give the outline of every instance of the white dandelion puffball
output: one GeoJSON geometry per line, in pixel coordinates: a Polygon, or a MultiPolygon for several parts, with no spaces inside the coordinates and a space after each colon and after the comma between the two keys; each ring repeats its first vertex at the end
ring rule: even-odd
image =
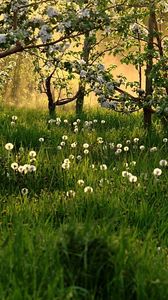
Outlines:
{"type": "Polygon", "coordinates": [[[140,145],[139,148],[142,152],[143,151],[145,150],[145,146],[144,145],[140,145]]]}
{"type": "Polygon", "coordinates": [[[122,177],[127,177],[129,173],[128,171],[122,171],[122,177]]]}
{"type": "Polygon", "coordinates": [[[107,170],[107,165],[106,164],[102,164],[101,166],[100,164],[100,170],[104,171],[107,170]]]}
{"type": "Polygon", "coordinates": [[[129,178],[128,176],[129,182],[133,183],[137,182],[137,176],[131,175],[133,176],[129,176],[129,178]]]}
{"type": "Polygon", "coordinates": [[[5,149],[8,151],[11,151],[13,149],[14,145],[12,143],[8,143],[5,145],[5,149]]]}
{"type": "Polygon", "coordinates": [[[67,135],[63,135],[62,138],[62,140],[66,141],[68,138],[68,136],[67,135]]]}
{"type": "Polygon", "coordinates": [[[74,198],[76,194],[75,192],[76,191],[70,190],[66,192],[66,196],[70,198],[74,198]]]}
{"type": "Polygon", "coordinates": [[[167,160],[160,160],[159,165],[162,167],[166,167],[168,164],[167,160]]]}
{"type": "Polygon", "coordinates": [[[93,188],[89,186],[86,186],[84,189],[84,193],[93,193],[93,188]]]}
{"type": "Polygon", "coordinates": [[[166,143],[168,142],[168,138],[163,138],[163,142],[166,143]]]}
{"type": "Polygon", "coordinates": [[[40,139],[39,137],[39,142],[42,143],[44,142],[44,138],[42,136],[40,139]]]}
{"type": "Polygon", "coordinates": [[[124,149],[125,152],[128,152],[129,151],[129,147],[127,146],[125,146],[124,149]]]}
{"type": "Polygon", "coordinates": [[[157,177],[161,175],[162,174],[162,170],[159,168],[155,168],[153,171],[153,175],[157,177]]]}
{"type": "Polygon", "coordinates": [[[32,150],[32,151],[29,152],[29,157],[31,158],[35,158],[36,156],[36,152],[32,150]]]}
{"type": "Polygon", "coordinates": [[[17,162],[13,162],[11,165],[11,168],[16,171],[18,168],[18,163],[17,162]]]}
{"type": "Polygon", "coordinates": [[[84,153],[86,156],[89,152],[89,150],[88,149],[84,149],[84,153]]]}
{"type": "Polygon", "coordinates": [[[79,185],[80,186],[84,186],[84,180],[80,179],[77,181],[78,186],[79,185]]]}
{"type": "Polygon", "coordinates": [[[26,188],[22,188],[21,190],[21,194],[24,196],[26,196],[28,193],[28,189],[26,188]]]}
{"type": "Polygon", "coordinates": [[[17,121],[18,117],[14,115],[12,117],[12,121],[17,121]]]}
{"type": "Polygon", "coordinates": [[[83,146],[84,149],[88,149],[89,148],[89,144],[88,143],[84,143],[83,146]]]}

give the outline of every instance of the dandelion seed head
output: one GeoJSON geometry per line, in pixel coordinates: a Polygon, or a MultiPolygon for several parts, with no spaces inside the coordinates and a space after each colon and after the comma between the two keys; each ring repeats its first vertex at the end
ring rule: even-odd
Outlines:
{"type": "Polygon", "coordinates": [[[24,196],[26,196],[28,193],[28,189],[26,188],[22,188],[21,190],[21,194],[24,196]]]}
{"type": "Polygon", "coordinates": [[[104,171],[107,170],[107,165],[106,164],[102,164],[101,166],[100,164],[100,170],[104,171]]]}
{"type": "Polygon", "coordinates": [[[89,150],[88,149],[84,149],[84,151],[83,151],[86,156],[89,152],[89,150]]]}
{"type": "Polygon", "coordinates": [[[88,149],[89,148],[89,144],[88,143],[84,143],[83,146],[84,149],[88,149]]]}
{"type": "Polygon", "coordinates": [[[14,147],[15,146],[11,143],[7,143],[5,146],[5,148],[7,151],[11,151],[14,147]]]}
{"type": "Polygon", "coordinates": [[[162,167],[166,167],[168,164],[167,160],[160,160],[159,165],[162,167]]]}
{"type": "Polygon", "coordinates": [[[128,152],[129,151],[129,147],[127,146],[125,146],[124,149],[125,152],[128,152]]]}
{"type": "Polygon", "coordinates": [[[80,186],[84,186],[84,180],[80,179],[77,181],[78,186],[79,185],[80,186]]]}
{"type": "Polygon", "coordinates": [[[86,186],[84,189],[84,193],[93,193],[93,188],[89,186],[86,186]]]}
{"type": "Polygon", "coordinates": [[[35,158],[36,156],[36,152],[33,150],[29,152],[29,157],[31,158],[35,158]]]}
{"type": "Polygon", "coordinates": [[[42,136],[40,139],[39,137],[39,142],[42,143],[44,142],[44,138],[42,136]]]}
{"type": "Polygon", "coordinates": [[[11,168],[16,171],[18,168],[18,163],[17,162],[13,162],[11,165],[11,168]]]}
{"type": "Polygon", "coordinates": [[[145,150],[145,146],[144,145],[140,145],[139,148],[142,152],[143,151],[145,150]]]}
{"type": "Polygon", "coordinates": [[[155,168],[153,171],[153,175],[157,177],[161,175],[162,174],[162,170],[159,168],[155,168]]]}
{"type": "Polygon", "coordinates": [[[129,178],[128,176],[129,182],[133,183],[137,182],[137,176],[131,175],[133,176],[129,176],[129,178]]]}
{"type": "Polygon", "coordinates": [[[67,135],[63,135],[62,138],[63,142],[64,141],[68,140],[68,136],[67,135]]]}
{"type": "Polygon", "coordinates": [[[151,154],[152,153],[157,151],[157,147],[153,147],[151,148],[150,149],[151,154]]]}
{"type": "Polygon", "coordinates": [[[70,190],[66,192],[66,196],[70,198],[74,198],[76,194],[75,192],[76,191],[70,190]]]}

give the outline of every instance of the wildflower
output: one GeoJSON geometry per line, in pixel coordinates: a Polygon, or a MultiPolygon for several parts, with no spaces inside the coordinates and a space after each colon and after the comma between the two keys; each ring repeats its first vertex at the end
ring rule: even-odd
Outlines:
{"type": "Polygon", "coordinates": [[[102,144],[104,142],[102,137],[98,137],[97,139],[97,143],[100,144],[102,144]]]}
{"type": "Polygon", "coordinates": [[[126,140],[126,144],[130,144],[131,142],[131,140],[126,140]]]}
{"type": "Polygon", "coordinates": [[[94,118],[93,123],[97,123],[98,121],[99,120],[95,119],[94,118]]]}
{"type": "Polygon", "coordinates": [[[11,121],[11,126],[15,126],[16,123],[13,121],[11,121]]]}
{"type": "Polygon", "coordinates": [[[35,172],[36,172],[36,166],[32,165],[29,165],[29,172],[32,172],[30,173],[35,172]]]}
{"type": "Polygon", "coordinates": [[[70,160],[74,160],[75,156],[71,154],[70,153],[69,158],[70,160]]]}
{"type": "Polygon", "coordinates": [[[65,123],[63,124],[68,124],[68,120],[66,119],[65,118],[63,122],[65,123]]]}
{"type": "Polygon", "coordinates": [[[71,145],[71,148],[76,148],[77,144],[77,142],[73,142],[71,145]]]}
{"type": "Polygon", "coordinates": [[[86,156],[89,152],[89,150],[87,149],[86,150],[85,148],[84,153],[86,156]]]}
{"type": "Polygon", "coordinates": [[[79,155],[76,157],[79,162],[82,158],[82,157],[83,156],[79,155]]]}
{"type": "Polygon", "coordinates": [[[125,146],[124,149],[125,152],[128,152],[129,151],[129,147],[127,146],[125,146]]]}
{"type": "Polygon", "coordinates": [[[21,194],[24,196],[26,196],[28,193],[28,189],[26,188],[22,188],[21,190],[21,194]]]}
{"type": "Polygon", "coordinates": [[[63,147],[67,144],[63,141],[61,141],[60,146],[63,147]]]}
{"type": "Polygon", "coordinates": [[[126,168],[129,168],[129,166],[127,162],[125,162],[124,165],[126,168]]]}
{"type": "Polygon", "coordinates": [[[157,151],[157,147],[153,147],[151,148],[150,149],[151,154],[152,153],[157,151]]]}
{"type": "Polygon", "coordinates": [[[84,186],[84,180],[80,179],[77,181],[78,186],[79,185],[80,186],[84,186]]]}
{"type": "Polygon", "coordinates": [[[93,193],[93,188],[89,186],[86,186],[84,189],[84,193],[93,193]]]}
{"type": "Polygon", "coordinates": [[[122,144],[118,144],[116,145],[117,149],[118,149],[122,148],[122,144]]]}
{"type": "Polygon", "coordinates": [[[11,168],[16,171],[18,168],[18,163],[15,162],[11,164],[11,168]]]}
{"type": "Polygon", "coordinates": [[[74,129],[74,133],[78,133],[79,129],[78,131],[78,127],[75,127],[74,129]]]}
{"type": "Polygon", "coordinates": [[[106,121],[105,120],[101,120],[101,124],[105,124],[106,121]]]}
{"type": "Polygon", "coordinates": [[[161,175],[162,174],[162,170],[159,168],[155,168],[153,171],[153,175],[157,177],[161,175]]]}
{"type": "Polygon", "coordinates": [[[52,124],[56,122],[56,120],[52,119],[51,119],[47,121],[49,122],[47,123],[52,124]]]}
{"type": "Polygon", "coordinates": [[[70,161],[67,157],[65,160],[64,158],[64,163],[68,164],[69,162],[70,164],[70,161]]]}
{"type": "Polygon", "coordinates": [[[63,135],[62,138],[62,140],[66,141],[68,138],[68,136],[67,135],[63,135]]]}
{"type": "Polygon", "coordinates": [[[42,143],[44,142],[44,138],[42,136],[40,139],[39,137],[39,142],[42,143]]]}
{"type": "Polygon", "coordinates": [[[85,143],[84,142],[83,147],[84,149],[88,149],[89,148],[89,144],[85,143]]]}
{"type": "Polygon", "coordinates": [[[129,178],[128,176],[129,182],[133,183],[137,182],[137,176],[131,175],[133,176],[129,176],[129,178]]]}
{"type": "Polygon", "coordinates": [[[138,143],[139,142],[139,138],[135,138],[133,139],[134,143],[138,143]]]}
{"type": "Polygon", "coordinates": [[[28,164],[26,164],[23,166],[23,170],[24,174],[27,174],[29,171],[30,165],[28,164]]]}
{"type": "Polygon", "coordinates": [[[14,115],[12,117],[12,121],[17,121],[18,117],[14,115]]]}
{"type": "Polygon", "coordinates": [[[135,166],[136,165],[136,161],[131,161],[130,164],[131,166],[135,166]]]}
{"type": "Polygon", "coordinates": [[[76,194],[75,192],[76,191],[70,190],[66,192],[66,196],[70,198],[74,198],[76,194]]]}
{"type": "Polygon", "coordinates": [[[78,118],[76,121],[78,125],[81,121],[79,118],[78,118]]]}
{"type": "Polygon", "coordinates": [[[144,145],[140,145],[139,149],[142,151],[146,150],[145,149],[145,146],[144,145]]]}
{"type": "Polygon", "coordinates": [[[122,171],[122,177],[127,177],[129,173],[127,172],[129,171],[122,171]]]}
{"type": "Polygon", "coordinates": [[[101,166],[100,164],[100,170],[104,170],[103,171],[107,170],[107,165],[106,164],[102,164],[101,166]]]}
{"type": "Polygon", "coordinates": [[[168,138],[163,138],[163,142],[166,143],[168,142],[168,138]]]}
{"type": "Polygon", "coordinates": [[[123,149],[119,148],[115,151],[115,155],[119,155],[122,151],[122,150],[123,149]]]}
{"type": "Polygon", "coordinates": [[[96,165],[92,164],[89,166],[93,169],[96,167],[94,166],[96,165]]]}
{"type": "Polygon", "coordinates": [[[68,170],[70,167],[70,160],[68,159],[64,159],[64,162],[62,164],[62,169],[68,170]]]}
{"type": "Polygon", "coordinates": [[[36,162],[36,158],[32,158],[31,160],[30,158],[30,163],[32,164],[36,162]]]}
{"type": "Polygon", "coordinates": [[[24,152],[24,148],[22,147],[20,147],[19,150],[20,152],[24,152]]]}
{"type": "Polygon", "coordinates": [[[12,143],[8,143],[5,145],[5,149],[9,151],[11,151],[13,149],[14,145],[12,143]]]}
{"type": "Polygon", "coordinates": [[[24,174],[24,166],[20,165],[18,168],[18,172],[22,174],[23,172],[24,174]]]}
{"type": "Polygon", "coordinates": [[[168,163],[167,160],[160,160],[159,165],[163,167],[167,166],[168,163]]]}
{"type": "Polygon", "coordinates": [[[59,144],[57,147],[57,150],[62,150],[62,148],[59,144]]]}
{"type": "Polygon", "coordinates": [[[35,158],[36,156],[36,152],[32,150],[32,151],[29,152],[29,157],[31,158],[35,158]]]}
{"type": "Polygon", "coordinates": [[[73,126],[77,126],[77,122],[73,122],[73,126]]]}

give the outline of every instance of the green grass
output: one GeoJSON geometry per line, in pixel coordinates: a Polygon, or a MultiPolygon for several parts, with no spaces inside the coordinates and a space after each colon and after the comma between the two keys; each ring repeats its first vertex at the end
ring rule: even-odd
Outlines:
{"type": "Polygon", "coordinates": [[[72,113],[58,115],[61,119],[61,124],[49,123],[47,113],[32,111],[1,109],[0,116],[0,300],[39,300],[44,299],[71,300],[125,300],[168,299],[168,193],[167,189],[168,175],[168,168],[159,166],[160,159],[168,160],[168,143],[163,143],[163,138],[168,138],[167,132],[163,129],[158,120],[154,120],[153,128],[148,133],[143,130],[142,115],[123,116],[103,110],[86,112],[82,115],[78,124],[78,132],[74,133],[74,123],[76,119],[72,113]],[[10,168],[13,162],[17,162],[19,166],[27,164],[32,164],[36,166],[36,172],[21,173],[10,168]],[[136,183],[129,182],[129,178],[121,176],[125,170],[137,177],[136,183]],[[116,156],[117,144],[122,144],[122,148],[129,146],[129,152],[123,151],[116,156]],[[66,170],[62,169],[62,164],[65,158],[70,158],[70,167],[66,170]],[[154,176],[152,171],[156,168],[160,168],[163,173],[158,177],[154,176]],[[29,154],[31,150],[36,151],[36,161],[32,162],[29,154]],[[63,135],[69,136],[64,146],[59,150],[63,135]],[[89,143],[89,154],[84,154],[83,143],[89,143]],[[11,143],[15,146],[10,152],[5,149],[6,143],[11,143]],[[10,125],[13,114],[18,117],[16,124],[10,125]],[[85,193],[84,188],[89,186],[93,189],[93,193],[85,193]],[[101,164],[106,164],[108,170],[101,170],[101,164]],[[79,178],[84,181],[83,187],[78,184],[79,178]],[[102,137],[102,145],[97,142],[97,137],[102,137]],[[139,149],[140,145],[146,146],[144,152],[139,149]],[[149,150],[153,147],[157,147],[156,153],[149,150]],[[75,148],[70,147],[73,142],[78,143],[75,148]],[[28,189],[28,194],[22,194],[24,188],[28,189]],[[44,143],[39,142],[40,137],[44,137],[44,143]],[[135,143],[133,138],[139,138],[139,142],[135,143]],[[91,121],[89,127],[85,121],[91,121]],[[68,125],[63,121],[68,118],[68,125]]]}

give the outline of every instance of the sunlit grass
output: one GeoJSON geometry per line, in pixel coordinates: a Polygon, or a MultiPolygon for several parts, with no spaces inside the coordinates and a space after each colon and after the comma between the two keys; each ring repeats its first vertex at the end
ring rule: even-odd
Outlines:
{"type": "Polygon", "coordinates": [[[85,112],[78,120],[73,113],[60,113],[55,120],[51,121],[45,112],[14,110],[2,110],[0,114],[0,201],[1,210],[0,227],[1,232],[0,267],[0,291],[1,299],[74,299],[85,299],[89,300],[98,299],[168,299],[167,239],[168,227],[167,223],[168,199],[167,185],[168,177],[168,147],[167,134],[157,120],[149,133],[145,132],[143,128],[142,116],[140,114],[128,116],[115,114],[108,111],[96,110],[85,112]]]}

